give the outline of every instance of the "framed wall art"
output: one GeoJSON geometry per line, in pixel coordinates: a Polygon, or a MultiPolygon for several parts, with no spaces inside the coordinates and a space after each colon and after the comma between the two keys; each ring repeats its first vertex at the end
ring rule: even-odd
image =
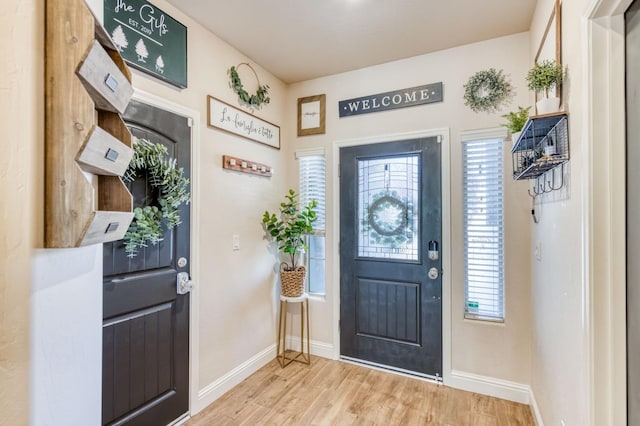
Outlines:
{"type": "Polygon", "coordinates": [[[321,95],[318,95],[300,98],[298,100],[297,135],[302,136],[318,134],[325,134],[326,115],[325,111],[326,103],[326,94],[321,95]]]}
{"type": "MultiPolygon", "coordinates": [[[[555,0],[553,9],[548,20],[546,27],[538,48],[535,58],[535,64],[546,60],[555,60],[556,63],[562,65],[562,27],[561,4],[560,0],[555,0]]],[[[562,87],[556,86],[555,91],[557,97],[560,98],[560,103],[562,106],[562,87]]],[[[535,94],[535,102],[539,101],[537,91],[535,94]]],[[[537,107],[536,112],[537,115],[537,107]]]]}

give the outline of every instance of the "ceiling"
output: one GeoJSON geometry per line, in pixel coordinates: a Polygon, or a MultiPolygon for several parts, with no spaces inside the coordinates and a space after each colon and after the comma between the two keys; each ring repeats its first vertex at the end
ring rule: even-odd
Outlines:
{"type": "Polygon", "coordinates": [[[352,70],[524,31],[528,31],[537,0],[167,0],[287,84],[352,70]]]}

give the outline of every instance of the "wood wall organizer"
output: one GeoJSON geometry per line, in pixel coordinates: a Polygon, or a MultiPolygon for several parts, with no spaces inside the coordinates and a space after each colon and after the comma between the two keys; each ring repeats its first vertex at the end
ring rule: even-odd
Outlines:
{"type": "Polygon", "coordinates": [[[273,168],[267,165],[226,155],[223,155],[223,163],[222,165],[224,169],[267,177],[271,177],[273,173],[273,168]]]}
{"type": "Polygon", "coordinates": [[[45,246],[51,248],[76,247],[122,239],[132,220],[132,196],[120,178],[126,170],[133,155],[131,135],[121,117],[133,93],[130,71],[103,27],[90,12],[83,0],[48,0],[46,6],[46,53],[45,60],[46,88],[45,147],[46,155],[45,202],[45,246]]]}

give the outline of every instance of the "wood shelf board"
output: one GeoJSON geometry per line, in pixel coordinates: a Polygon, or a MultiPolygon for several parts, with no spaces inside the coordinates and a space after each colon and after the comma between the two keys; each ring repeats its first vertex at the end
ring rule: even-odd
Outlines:
{"type": "Polygon", "coordinates": [[[88,139],[100,115],[104,117],[105,129],[117,138],[124,140],[121,146],[130,151],[131,137],[129,132],[122,129],[124,125],[120,118],[97,113],[95,103],[76,74],[78,67],[87,56],[89,51],[95,44],[94,40],[96,28],[95,21],[83,0],[48,0],[46,6],[45,71],[45,248],[68,248],[114,240],[122,238],[133,218],[131,196],[126,188],[116,176],[122,188],[110,183],[100,186],[99,180],[82,171],[76,160],[79,151],[88,139]],[[105,221],[118,222],[119,231],[106,233],[106,229],[101,229],[105,221]],[[115,212],[101,212],[96,210],[98,204],[117,207],[115,212]]]}
{"type": "Polygon", "coordinates": [[[104,210],[122,212],[133,212],[133,198],[126,186],[118,176],[99,176],[99,185],[100,189],[98,192],[98,210],[104,210]]]}
{"type": "Polygon", "coordinates": [[[81,239],[78,243],[78,246],[83,246],[119,240],[123,238],[134,217],[133,213],[106,211],[95,211],[92,215],[91,221],[88,223],[81,239]]]}
{"type": "Polygon", "coordinates": [[[124,113],[125,110],[133,93],[133,88],[129,80],[98,41],[94,40],[88,53],[78,68],[77,75],[83,83],[85,88],[92,98],[97,108],[103,110],[120,113],[124,113]]]}
{"type": "Polygon", "coordinates": [[[132,149],[132,136],[130,131],[119,114],[106,111],[98,111],[98,125],[120,141],[122,143],[132,149]]]}
{"type": "Polygon", "coordinates": [[[94,124],[95,116],[94,104],[75,75],[76,66],[84,57],[94,35],[94,23],[93,18],[82,0],[67,0],[63,1],[47,1],[46,6],[47,31],[45,57],[45,75],[46,81],[45,96],[45,247],[76,247],[94,208],[94,192],[93,187],[75,162],[76,153],[83,144],[94,124]]]}
{"type": "Polygon", "coordinates": [[[102,175],[122,176],[126,170],[133,156],[133,150],[121,142],[115,137],[105,130],[98,126],[94,126],[87,140],[79,152],[76,159],[82,169],[95,174],[102,175]]]}

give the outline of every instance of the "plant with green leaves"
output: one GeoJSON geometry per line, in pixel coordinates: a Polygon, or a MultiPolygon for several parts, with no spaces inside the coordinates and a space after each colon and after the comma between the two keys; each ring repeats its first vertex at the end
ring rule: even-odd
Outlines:
{"type": "Polygon", "coordinates": [[[250,105],[258,107],[263,104],[267,104],[271,101],[268,95],[269,85],[260,85],[259,80],[258,81],[258,88],[255,94],[250,95],[244,88],[243,84],[238,74],[237,69],[242,65],[247,65],[254,72],[257,80],[257,75],[251,66],[247,63],[242,63],[237,66],[239,67],[232,66],[229,70],[231,88],[232,88],[242,101],[250,105]]]}
{"type": "Polygon", "coordinates": [[[513,134],[521,131],[526,123],[529,117],[530,106],[525,108],[518,106],[518,112],[510,112],[507,114],[501,116],[506,119],[508,122],[501,125],[505,127],[513,134]]]}
{"type": "Polygon", "coordinates": [[[313,230],[313,224],[317,219],[317,215],[315,209],[317,206],[317,200],[310,201],[306,206],[299,206],[298,196],[293,189],[290,189],[287,195],[285,195],[285,202],[280,203],[279,215],[265,211],[263,217],[262,222],[271,238],[277,241],[278,245],[278,249],[289,256],[290,263],[283,262],[285,271],[292,271],[296,270],[296,265],[299,253],[303,250],[307,248],[303,236],[310,234],[313,230]]]}
{"type": "Polygon", "coordinates": [[[189,179],[185,178],[183,168],[178,168],[176,159],[169,159],[167,147],[159,143],[153,143],[144,139],[134,139],[133,147],[134,155],[123,177],[124,181],[131,184],[136,178],[146,176],[148,182],[153,190],[152,197],[144,201],[145,207],[135,207],[134,212],[134,218],[124,237],[125,250],[129,257],[135,257],[140,247],[147,247],[149,243],[156,245],[162,239],[163,233],[162,224],[164,223],[168,230],[180,224],[179,207],[184,203],[188,203],[190,196],[188,191],[189,179]]]}
{"type": "Polygon", "coordinates": [[[555,60],[546,60],[535,64],[528,72],[526,78],[529,89],[538,93],[543,92],[548,99],[550,90],[561,85],[564,77],[564,73],[561,65],[557,64],[555,60]]]}

